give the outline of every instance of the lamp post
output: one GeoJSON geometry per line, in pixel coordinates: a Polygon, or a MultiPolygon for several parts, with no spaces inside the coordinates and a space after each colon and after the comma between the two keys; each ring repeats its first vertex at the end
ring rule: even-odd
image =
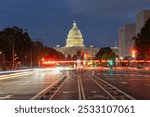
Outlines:
{"type": "Polygon", "coordinates": [[[120,65],[122,68],[122,63],[123,57],[120,57],[120,65]]]}
{"type": "Polygon", "coordinates": [[[17,31],[14,31],[12,39],[13,43],[12,44],[12,61],[13,65],[12,68],[14,71],[15,67],[15,53],[14,44],[14,40],[16,32],[17,31]]]}
{"type": "Polygon", "coordinates": [[[115,59],[115,65],[116,67],[119,66],[119,62],[116,62],[120,59],[116,58],[115,59]]]}
{"type": "Polygon", "coordinates": [[[32,49],[31,47],[31,51],[30,64],[31,68],[33,68],[33,59],[32,61],[33,57],[33,54],[32,49]]]}
{"type": "Polygon", "coordinates": [[[0,71],[2,68],[2,62],[3,64],[2,55],[2,51],[0,49],[0,71]]]}
{"type": "Polygon", "coordinates": [[[132,56],[135,60],[136,54],[134,48],[132,51],[132,56]]]}

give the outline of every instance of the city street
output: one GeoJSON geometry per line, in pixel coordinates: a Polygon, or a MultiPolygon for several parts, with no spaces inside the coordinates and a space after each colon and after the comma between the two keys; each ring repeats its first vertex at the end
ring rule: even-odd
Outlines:
{"type": "Polygon", "coordinates": [[[1,74],[0,79],[0,99],[29,99],[31,98],[50,85],[55,82],[60,78],[62,77],[62,73],[60,72],[59,74],[55,72],[44,70],[37,70],[35,71],[31,71],[19,73],[7,75],[2,76],[1,74]]]}
{"type": "Polygon", "coordinates": [[[149,94],[150,86],[150,73],[149,71],[139,70],[131,71],[130,69],[129,71],[123,70],[118,70],[120,71],[114,70],[116,71],[110,70],[104,70],[102,71],[96,71],[95,73],[97,76],[102,78],[113,85],[122,90],[131,95],[137,99],[150,99],[150,92],[149,94]]]}
{"type": "Polygon", "coordinates": [[[3,100],[3,99],[10,100],[8,99],[16,100],[20,99],[21,100],[23,99],[28,100],[32,99],[33,100],[49,100],[47,99],[54,100],[111,100],[109,99],[120,100],[124,99],[131,100],[129,99],[134,100],[134,99],[141,100],[150,99],[150,93],[149,95],[150,85],[150,72],[146,71],[138,70],[134,71],[128,70],[72,70],[61,71],[57,70],[49,70],[42,69],[38,70],[35,70],[26,72],[22,72],[4,75],[0,75],[0,99],[3,100]]]}

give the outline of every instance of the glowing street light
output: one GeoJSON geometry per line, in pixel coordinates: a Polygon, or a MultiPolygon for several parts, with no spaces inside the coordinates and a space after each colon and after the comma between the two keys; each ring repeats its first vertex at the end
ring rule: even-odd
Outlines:
{"type": "Polygon", "coordinates": [[[87,54],[84,54],[84,59],[87,59],[87,54]]]}
{"type": "Polygon", "coordinates": [[[120,57],[119,66],[122,66],[122,60],[125,58],[121,57],[120,57]]]}
{"type": "Polygon", "coordinates": [[[46,60],[43,58],[40,60],[43,62],[46,60]]]}
{"type": "Polygon", "coordinates": [[[132,51],[132,57],[135,58],[136,57],[136,53],[134,49],[132,51]]]}

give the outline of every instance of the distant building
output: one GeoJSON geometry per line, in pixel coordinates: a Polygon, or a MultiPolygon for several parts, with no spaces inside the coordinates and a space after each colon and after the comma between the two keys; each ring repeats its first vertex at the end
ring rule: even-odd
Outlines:
{"type": "Polygon", "coordinates": [[[132,51],[134,44],[134,42],[132,38],[135,36],[136,36],[136,34],[140,32],[142,28],[145,24],[146,22],[150,17],[150,10],[143,10],[137,14],[136,17],[136,24],[128,24],[124,25],[120,30],[119,28],[119,34],[118,38],[119,42],[119,57],[127,57],[132,56],[132,51]]]}
{"type": "MultiPolygon", "coordinates": [[[[88,59],[90,59],[94,58],[97,53],[98,52],[100,48],[96,48],[92,45],[89,46],[91,47],[86,47],[84,44],[84,40],[82,35],[80,31],[77,26],[77,24],[74,20],[73,25],[73,26],[70,30],[67,36],[66,43],[67,44],[63,47],[60,47],[60,45],[55,45],[57,46],[53,48],[55,49],[60,52],[61,52],[67,57],[69,54],[72,58],[75,54],[76,56],[78,51],[79,51],[84,54],[86,54],[88,59]]],[[[112,49],[118,56],[118,48],[116,47],[114,48],[113,46],[112,49]]]]}
{"type": "Polygon", "coordinates": [[[73,26],[70,30],[67,36],[66,43],[65,47],[63,47],[57,46],[53,48],[55,49],[60,52],[61,52],[67,57],[69,54],[72,58],[75,55],[77,55],[77,52],[80,51],[82,53],[87,54],[87,57],[90,58],[94,58],[96,54],[99,50],[101,48],[95,48],[92,46],[88,47],[90,48],[86,47],[85,48],[84,41],[83,37],[80,31],[77,26],[77,24],[74,20],[73,25],[73,26]]]}
{"type": "Polygon", "coordinates": [[[132,38],[135,36],[136,32],[136,24],[128,24],[124,25],[121,29],[120,27],[118,38],[119,38],[119,58],[129,57],[132,56],[132,51],[134,44],[134,42],[132,38]]]}
{"type": "Polygon", "coordinates": [[[150,10],[143,10],[137,14],[136,17],[136,34],[140,32],[141,28],[145,25],[146,21],[150,18],[150,10]]]}
{"type": "Polygon", "coordinates": [[[69,32],[67,36],[66,45],[65,47],[85,47],[84,42],[84,38],[83,40],[82,35],[79,29],[78,29],[76,21],[73,22],[73,27],[72,28],[69,32]]]}

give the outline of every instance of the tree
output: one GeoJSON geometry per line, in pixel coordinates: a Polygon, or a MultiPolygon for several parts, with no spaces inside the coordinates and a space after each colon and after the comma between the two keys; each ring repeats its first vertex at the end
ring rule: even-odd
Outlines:
{"type": "Polygon", "coordinates": [[[140,32],[141,33],[138,33],[134,38],[133,36],[133,40],[135,41],[135,46],[137,59],[150,59],[150,19],[148,19],[146,23],[142,28],[140,32]]]}
{"type": "Polygon", "coordinates": [[[77,55],[75,54],[72,58],[72,60],[77,60],[77,55]]]}
{"type": "Polygon", "coordinates": [[[114,60],[116,57],[115,53],[114,53],[110,47],[107,47],[99,49],[98,53],[96,55],[95,59],[104,60],[114,60]]]}
{"type": "Polygon", "coordinates": [[[69,53],[67,56],[67,60],[71,60],[71,55],[69,53]]]}
{"type": "Polygon", "coordinates": [[[38,66],[39,61],[44,57],[47,55],[44,51],[44,46],[42,42],[40,41],[34,41],[32,44],[32,54],[33,66],[38,66]]]}
{"type": "Polygon", "coordinates": [[[28,67],[32,65],[31,63],[33,62],[33,66],[37,66],[39,62],[42,58],[44,58],[48,60],[64,60],[65,58],[65,57],[62,53],[57,51],[54,49],[44,45],[41,41],[32,41],[32,40],[27,32],[20,28],[15,26],[16,27],[10,27],[3,29],[5,30],[0,31],[0,49],[2,52],[4,56],[5,60],[5,66],[12,68],[13,58],[13,51],[15,54],[15,58],[14,56],[15,62],[16,63],[21,63],[22,66],[26,66],[28,67]],[[13,46],[14,44],[14,48],[13,50],[13,46]]]}
{"type": "Polygon", "coordinates": [[[38,66],[39,61],[43,58],[47,61],[54,61],[61,60],[65,60],[65,57],[63,53],[62,55],[62,53],[57,51],[54,49],[44,45],[41,41],[35,41],[35,43],[34,41],[32,45],[33,61],[34,61],[33,64],[34,66],[38,66]]]}
{"type": "Polygon", "coordinates": [[[28,58],[32,56],[30,56],[31,48],[31,39],[28,34],[27,32],[22,29],[18,27],[14,26],[15,27],[8,28],[10,27],[6,28],[0,32],[0,48],[2,51],[5,57],[5,61],[10,67],[12,66],[13,54],[13,44],[14,46],[14,52],[15,56],[14,57],[16,63],[19,59],[19,61],[23,62],[25,57],[28,56],[28,58]]]}

